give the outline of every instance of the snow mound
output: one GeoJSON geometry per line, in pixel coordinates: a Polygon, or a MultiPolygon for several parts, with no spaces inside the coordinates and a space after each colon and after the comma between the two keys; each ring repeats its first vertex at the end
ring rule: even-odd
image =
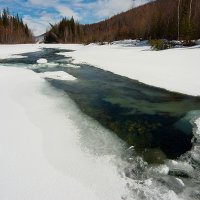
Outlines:
{"type": "Polygon", "coordinates": [[[0,170],[1,184],[0,195],[0,199],[13,200],[20,200],[24,199],[33,200],[62,200],[66,199],[73,200],[121,200],[121,196],[127,193],[125,188],[126,181],[118,174],[118,170],[115,164],[111,162],[112,154],[105,159],[104,154],[97,156],[85,150],[82,141],[81,136],[86,136],[85,132],[89,132],[85,141],[91,138],[91,134],[99,135],[99,139],[90,140],[90,144],[98,144],[103,149],[107,149],[115,146],[119,155],[121,151],[121,142],[116,139],[112,134],[91,120],[87,120],[81,113],[73,102],[63,92],[54,90],[48,83],[40,78],[37,73],[21,68],[12,68],[0,66],[0,91],[2,95],[0,99],[0,139],[0,157],[1,161],[0,170]],[[5,85],[7,86],[5,91],[5,85]]]}
{"type": "Polygon", "coordinates": [[[193,168],[189,163],[185,162],[172,160],[168,160],[166,163],[170,170],[176,170],[174,169],[187,172],[188,174],[192,173],[194,169],[193,168]]]}
{"type": "Polygon", "coordinates": [[[139,40],[118,40],[120,41],[115,41],[110,44],[114,45],[118,45],[126,47],[129,47],[142,46],[148,45],[148,41],[146,40],[143,41],[139,40]]]}
{"type": "Polygon", "coordinates": [[[185,186],[184,182],[180,179],[179,178],[175,178],[180,185],[180,186],[185,187],[185,186]]]}
{"type": "Polygon", "coordinates": [[[39,77],[44,78],[49,78],[59,80],[68,80],[72,81],[77,79],[76,78],[67,73],[63,71],[58,71],[54,72],[45,72],[40,74],[41,76],[39,77]]]}
{"type": "Polygon", "coordinates": [[[151,173],[159,174],[168,175],[169,171],[169,167],[165,165],[161,165],[157,167],[151,167],[149,170],[150,174],[151,173]]]}
{"type": "Polygon", "coordinates": [[[40,64],[44,64],[48,63],[47,59],[42,58],[36,61],[38,62],[36,63],[40,64]]]}

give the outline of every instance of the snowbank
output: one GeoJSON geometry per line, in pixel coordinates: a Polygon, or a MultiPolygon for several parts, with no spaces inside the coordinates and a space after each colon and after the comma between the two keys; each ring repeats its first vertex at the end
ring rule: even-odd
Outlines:
{"type": "Polygon", "coordinates": [[[118,173],[117,168],[111,161],[113,158],[110,148],[117,153],[121,152],[120,141],[114,136],[99,125],[82,116],[68,97],[63,98],[64,94],[60,92],[56,92],[42,79],[35,73],[30,70],[15,68],[7,68],[0,65],[0,90],[1,94],[0,103],[0,158],[1,162],[0,169],[1,184],[0,195],[0,199],[15,200],[27,199],[32,200],[60,200],[64,199],[79,200],[111,200],[109,199],[121,200],[121,196],[125,193],[125,183],[118,173]],[[94,145],[97,151],[92,155],[86,147],[89,140],[90,145],[94,145]],[[97,153],[99,144],[99,150],[103,149],[105,153],[97,153]],[[87,134],[91,137],[85,138],[87,134]]]}
{"type": "Polygon", "coordinates": [[[76,80],[76,78],[69,74],[63,71],[56,71],[54,72],[48,72],[40,73],[40,77],[44,78],[48,78],[60,80],[76,80]]]}
{"type": "Polygon", "coordinates": [[[191,95],[200,95],[200,83],[199,79],[200,69],[199,65],[200,47],[198,46],[190,48],[182,48],[172,49],[161,51],[151,51],[149,46],[139,46],[127,47],[127,42],[123,43],[119,42],[120,44],[99,46],[100,45],[90,45],[79,48],[77,51],[66,53],[63,55],[71,56],[75,59],[74,63],[87,63],[108,71],[133,79],[138,80],[141,82],[154,86],[164,88],[168,90],[174,91],[191,95]]]}
{"type": "Polygon", "coordinates": [[[40,64],[44,64],[48,63],[47,59],[41,58],[37,60],[37,63],[40,64]]]}
{"type": "Polygon", "coordinates": [[[45,48],[53,48],[66,49],[75,50],[79,49],[84,46],[83,45],[75,44],[67,44],[69,45],[63,44],[19,44],[15,45],[0,45],[0,59],[7,58],[11,58],[9,57],[15,58],[19,58],[19,56],[15,54],[19,54],[33,52],[40,51],[40,49],[45,48]]]}
{"type": "Polygon", "coordinates": [[[0,45],[0,59],[13,57],[14,59],[14,57],[18,58],[20,57],[15,55],[15,54],[19,54],[31,52],[39,51],[39,46],[34,44],[22,44],[20,45],[0,45]]]}

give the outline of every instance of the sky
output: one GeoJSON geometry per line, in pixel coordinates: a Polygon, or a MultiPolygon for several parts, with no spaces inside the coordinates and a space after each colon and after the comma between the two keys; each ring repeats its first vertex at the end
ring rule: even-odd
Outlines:
{"type": "Polygon", "coordinates": [[[0,0],[0,9],[9,8],[12,15],[17,13],[23,18],[24,22],[28,24],[31,29],[36,36],[44,33],[49,27],[49,23],[53,24],[57,22],[64,17],[70,18],[73,16],[75,20],[81,22],[79,23],[85,24],[97,22],[110,17],[114,15],[127,10],[131,8],[150,1],[151,0],[0,0]]]}

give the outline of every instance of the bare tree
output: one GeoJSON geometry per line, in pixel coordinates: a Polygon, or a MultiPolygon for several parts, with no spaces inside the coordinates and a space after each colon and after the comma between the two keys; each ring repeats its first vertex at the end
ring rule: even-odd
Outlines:
{"type": "Polygon", "coordinates": [[[190,0],[190,4],[189,13],[189,25],[191,21],[192,10],[192,6],[193,0],[190,0]]]}
{"type": "Polygon", "coordinates": [[[181,0],[178,0],[178,40],[180,40],[180,10],[181,0]]]}

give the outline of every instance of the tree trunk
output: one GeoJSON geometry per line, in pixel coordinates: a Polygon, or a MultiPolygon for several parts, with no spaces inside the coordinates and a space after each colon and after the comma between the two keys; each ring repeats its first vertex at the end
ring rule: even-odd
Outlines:
{"type": "Polygon", "coordinates": [[[181,0],[178,0],[178,40],[180,40],[180,8],[181,0]]]}
{"type": "Polygon", "coordinates": [[[193,0],[190,0],[190,4],[189,15],[189,24],[191,24],[191,18],[192,10],[192,6],[193,0]]]}

